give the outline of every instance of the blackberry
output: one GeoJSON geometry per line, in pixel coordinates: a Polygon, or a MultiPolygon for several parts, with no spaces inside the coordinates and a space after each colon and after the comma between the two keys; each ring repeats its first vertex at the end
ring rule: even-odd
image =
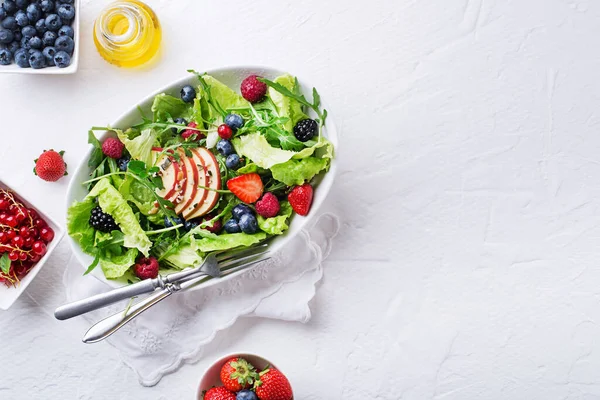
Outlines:
{"type": "Polygon", "coordinates": [[[96,206],[91,212],[89,223],[93,228],[102,232],[109,232],[119,229],[112,216],[108,214],[103,212],[100,206],[96,206]]]}
{"type": "Polygon", "coordinates": [[[296,123],[293,129],[294,135],[299,141],[304,142],[308,141],[314,137],[318,130],[318,125],[316,121],[311,119],[303,119],[296,123]]]}

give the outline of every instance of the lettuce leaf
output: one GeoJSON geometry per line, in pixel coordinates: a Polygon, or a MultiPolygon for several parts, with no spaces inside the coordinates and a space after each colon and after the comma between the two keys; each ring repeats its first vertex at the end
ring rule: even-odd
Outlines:
{"type": "Polygon", "coordinates": [[[142,229],[132,209],[120,193],[111,184],[109,178],[102,178],[82,202],[91,204],[90,212],[94,205],[94,198],[98,198],[98,202],[103,211],[111,215],[119,226],[124,236],[124,246],[128,248],[136,248],[146,256],[148,256],[152,243],[142,229]]]}
{"type": "MultiPolygon", "coordinates": [[[[298,101],[282,94],[271,87],[268,90],[268,95],[276,106],[279,116],[288,118],[289,120],[283,124],[283,126],[287,132],[292,132],[294,126],[299,120],[309,118],[303,111],[302,106],[298,101]]],[[[295,86],[295,79],[291,75],[288,74],[277,77],[273,82],[278,83],[285,87],[291,91],[295,91],[299,89],[295,86]]]]}
{"type": "Polygon", "coordinates": [[[186,103],[180,99],[163,93],[155,96],[151,109],[153,116],[155,122],[160,121],[164,122],[173,120],[180,117],[188,120],[192,114],[192,108],[186,103]]]}
{"type": "Polygon", "coordinates": [[[114,255],[109,252],[104,252],[100,258],[99,263],[106,278],[111,279],[121,278],[133,264],[134,266],[138,253],[138,249],[132,248],[119,255],[114,255]]]}
{"type": "Polygon", "coordinates": [[[119,188],[120,194],[127,200],[133,203],[137,206],[141,213],[147,216],[156,214],[155,199],[151,191],[137,180],[131,176],[127,176],[119,188]]]}
{"type": "Polygon", "coordinates": [[[265,218],[259,215],[257,217],[258,224],[260,229],[270,235],[280,235],[284,233],[288,228],[287,222],[292,214],[292,208],[288,201],[280,202],[280,210],[279,215],[269,218],[265,218]]]}
{"type": "Polygon", "coordinates": [[[252,133],[244,136],[237,137],[232,140],[233,145],[237,153],[248,158],[259,167],[269,169],[274,165],[286,162],[298,153],[292,151],[275,148],[270,145],[265,137],[258,133],[252,133]]]}
{"type": "Polygon", "coordinates": [[[204,75],[203,78],[207,85],[210,86],[210,93],[214,101],[218,103],[223,110],[229,110],[235,108],[245,108],[249,107],[249,103],[240,95],[226,85],[209,75],[204,75]]]}
{"type": "Polygon", "coordinates": [[[301,185],[306,181],[310,180],[321,171],[328,167],[330,160],[326,158],[309,157],[299,160],[292,159],[284,163],[275,165],[270,168],[274,179],[284,183],[288,186],[301,185]]]}
{"type": "Polygon", "coordinates": [[[333,158],[333,144],[329,141],[323,137],[321,137],[320,142],[315,142],[309,147],[307,147],[296,153],[293,157],[295,159],[300,159],[312,156],[314,154],[319,158],[333,158]]]}
{"type": "Polygon", "coordinates": [[[206,253],[211,251],[226,250],[244,246],[250,246],[258,243],[265,239],[267,234],[260,232],[253,234],[240,233],[215,235],[204,229],[194,228],[193,233],[202,237],[199,239],[194,239],[197,250],[206,253]]]}
{"type": "Polygon", "coordinates": [[[132,139],[130,139],[126,132],[115,130],[119,138],[133,158],[142,161],[147,165],[152,165],[153,162],[152,149],[157,138],[157,133],[151,129],[143,130],[140,135],[132,139]]]}
{"type": "Polygon", "coordinates": [[[91,215],[91,211],[95,206],[93,199],[86,199],[81,202],[74,202],[69,208],[67,212],[67,230],[69,235],[78,243],[84,253],[93,254],[95,245],[95,231],[89,224],[89,219],[91,215]]]}

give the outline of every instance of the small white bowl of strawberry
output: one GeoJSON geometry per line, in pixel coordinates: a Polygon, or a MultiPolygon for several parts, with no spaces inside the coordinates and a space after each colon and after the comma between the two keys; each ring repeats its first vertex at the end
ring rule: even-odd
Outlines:
{"type": "Polygon", "coordinates": [[[204,374],[200,382],[197,396],[197,400],[293,400],[293,393],[289,380],[273,363],[266,359],[257,355],[244,353],[245,354],[234,354],[223,357],[211,365],[204,374]]]}

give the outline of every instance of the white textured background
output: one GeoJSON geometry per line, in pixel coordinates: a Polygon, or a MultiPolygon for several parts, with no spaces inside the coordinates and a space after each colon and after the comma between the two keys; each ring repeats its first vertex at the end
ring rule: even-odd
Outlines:
{"type": "Polygon", "coordinates": [[[31,175],[32,160],[45,148],[64,149],[71,166],[79,162],[89,126],[109,123],[146,94],[183,75],[188,68],[204,69],[235,64],[264,64],[287,70],[317,84],[341,129],[340,174],[325,208],[343,217],[343,230],[325,267],[325,278],[312,305],[314,318],[306,325],[260,320],[243,320],[218,336],[203,360],[163,379],[157,387],[143,389],[108,344],[84,345],[79,340],[88,326],[81,321],[57,322],[50,313],[64,298],[61,277],[68,251],[66,244],[12,309],[0,314],[1,360],[0,399],[192,399],[200,375],[209,361],[226,352],[244,349],[271,357],[288,373],[299,399],[600,399],[600,248],[600,116],[600,2],[591,0],[406,0],[266,1],[149,0],[165,27],[163,60],[151,71],[125,71],[108,65],[98,57],[91,41],[91,23],[106,0],[83,1],[80,71],[73,77],[0,76],[1,178],[44,206],[56,219],[64,219],[63,197],[67,181],[48,185],[31,175]]]}

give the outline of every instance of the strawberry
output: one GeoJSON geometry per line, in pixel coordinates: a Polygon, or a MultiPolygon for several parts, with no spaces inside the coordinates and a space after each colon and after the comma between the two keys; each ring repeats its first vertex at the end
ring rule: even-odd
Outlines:
{"type": "Polygon", "coordinates": [[[214,387],[208,390],[204,395],[203,400],[236,400],[236,395],[224,387],[214,387]]]}
{"type": "Polygon", "coordinates": [[[264,188],[260,176],[256,173],[251,173],[247,174],[244,174],[228,180],[227,185],[228,189],[238,198],[245,203],[253,203],[261,197],[264,188]]]}
{"type": "Polygon", "coordinates": [[[307,215],[310,209],[312,203],[313,195],[313,189],[311,185],[307,183],[303,184],[304,185],[294,187],[288,195],[288,200],[291,206],[296,213],[303,216],[307,215]]]}
{"type": "Polygon", "coordinates": [[[68,165],[64,162],[63,157],[64,151],[58,152],[51,149],[42,153],[39,158],[35,160],[34,174],[38,176],[45,181],[54,182],[58,180],[63,176],[67,175],[66,169],[68,165]]]}
{"type": "Polygon", "coordinates": [[[254,366],[244,359],[235,357],[229,360],[222,366],[220,373],[220,378],[225,388],[229,389],[230,391],[237,392],[243,389],[251,387],[258,378],[259,376],[254,366]]]}
{"type": "Polygon", "coordinates": [[[278,370],[272,368],[268,368],[260,373],[260,379],[255,384],[255,392],[260,400],[291,400],[293,397],[292,388],[287,378],[278,370]]]}

